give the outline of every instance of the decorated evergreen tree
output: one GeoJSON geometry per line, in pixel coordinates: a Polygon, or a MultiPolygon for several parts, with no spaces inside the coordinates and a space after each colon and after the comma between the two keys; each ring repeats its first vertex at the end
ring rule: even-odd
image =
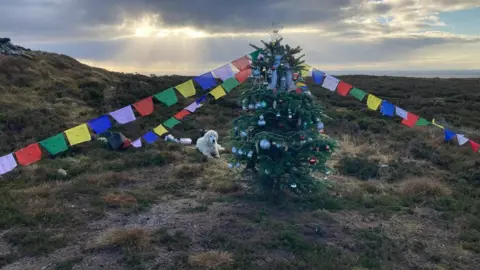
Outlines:
{"type": "Polygon", "coordinates": [[[286,194],[295,194],[299,195],[312,192],[318,186],[319,182],[313,175],[313,171],[320,171],[328,174],[326,163],[335,147],[335,142],[322,132],[324,127],[322,120],[325,116],[321,106],[317,104],[306,86],[303,75],[307,72],[302,56],[294,57],[302,51],[300,47],[292,48],[288,45],[281,45],[282,38],[278,37],[269,43],[262,41],[264,48],[250,45],[258,50],[252,54],[251,74],[252,87],[241,94],[241,102],[244,113],[233,122],[234,127],[231,132],[232,144],[232,158],[228,166],[232,168],[240,168],[244,165],[255,172],[256,179],[264,191],[278,199],[286,194]]]}

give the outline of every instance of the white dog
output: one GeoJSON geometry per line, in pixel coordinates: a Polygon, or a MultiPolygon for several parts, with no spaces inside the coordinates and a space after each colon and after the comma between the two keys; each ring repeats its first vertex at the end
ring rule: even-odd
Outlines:
{"type": "Polygon", "coordinates": [[[196,148],[207,157],[210,158],[214,158],[212,157],[218,158],[220,157],[219,152],[225,150],[222,146],[217,143],[218,141],[218,134],[217,132],[213,130],[208,130],[204,135],[204,136],[199,138],[196,143],[196,148]]]}

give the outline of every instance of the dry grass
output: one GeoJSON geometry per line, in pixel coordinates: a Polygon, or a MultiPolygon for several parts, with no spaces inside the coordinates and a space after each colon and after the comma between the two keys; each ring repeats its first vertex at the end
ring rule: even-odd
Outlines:
{"type": "Polygon", "coordinates": [[[102,187],[110,187],[117,186],[123,183],[132,183],[137,181],[130,175],[124,172],[102,172],[104,173],[100,173],[90,174],[86,176],[85,175],[87,183],[94,185],[96,185],[102,187]]]}
{"type": "Polygon", "coordinates": [[[419,178],[414,178],[403,181],[400,185],[398,191],[401,196],[406,197],[432,197],[436,198],[449,195],[451,194],[451,189],[447,185],[436,178],[426,177],[417,177],[419,178]]]}
{"type": "Polygon", "coordinates": [[[111,229],[105,232],[98,237],[95,242],[90,245],[90,249],[98,249],[115,247],[119,247],[127,250],[134,251],[144,251],[149,249],[151,245],[151,238],[149,232],[141,228],[118,228],[114,229],[111,229]]]}
{"type": "Polygon", "coordinates": [[[377,160],[382,163],[386,164],[390,162],[394,156],[390,149],[386,148],[389,146],[382,145],[377,143],[374,144],[366,142],[356,138],[351,135],[346,134],[341,136],[338,140],[339,149],[334,153],[332,158],[329,162],[329,166],[334,167],[343,156],[358,156],[367,154],[372,159],[377,160]]]}
{"type": "Polygon", "coordinates": [[[233,256],[231,253],[223,251],[209,251],[205,252],[201,252],[189,256],[189,263],[196,267],[203,267],[211,269],[218,267],[225,267],[233,264],[234,260],[233,261],[233,256]]]}
{"type": "Polygon", "coordinates": [[[138,204],[137,198],[134,197],[130,195],[122,194],[109,194],[103,197],[105,203],[110,206],[127,207],[129,207],[134,206],[138,204]]]}

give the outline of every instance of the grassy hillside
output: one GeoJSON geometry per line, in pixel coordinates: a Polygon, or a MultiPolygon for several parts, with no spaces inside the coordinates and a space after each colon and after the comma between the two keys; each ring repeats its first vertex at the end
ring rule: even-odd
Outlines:
{"type": "MultiPolygon", "coordinates": [[[[337,170],[327,180],[331,187],[327,193],[315,194],[307,200],[293,201],[281,206],[272,205],[258,197],[251,188],[248,175],[239,175],[227,169],[224,161],[207,162],[194,148],[162,142],[140,149],[132,149],[121,153],[105,151],[95,143],[87,143],[59,157],[16,170],[0,179],[0,265],[7,269],[140,269],[409,269],[417,268],[476,269],[480,255],[480,159],[469,147],[443,143],[443,134],[435,128],[406,128],[398,120],[382,117],[376,112],[367,111],[364,104],[313,86],[312,91],[333,119],[326,122],[326,133],[338,139],[341,148],[330,164],[337,170]],[[55,172],[60,168],[66,169],[68,176],[62,177],[55,172]]],[[[33,52],[34,60],[0,56],[0,150],[4,154],[55,134],[99,115],[132,103],[189,79],[181,76],[152,77],[115,73],[86,66],[67,56],[33,52]]],[[[435,118],[480,142],[480,79],[420,79],[389,77],[348,76],[341,79],[428,119],[435,118]]],[[[181,137],[195,136],[199,127],[218,129],[222,140],[226,136],[230,121],[238,112],[235,101],[240,89],[236,89],[224,99],[206,105],[175,128],[174,135],[181,137]]],[[[117,129],[134,139],[173,115],[194,100],[179,97],[179,104],[168,108],[157,104],[154,114],[117,129]]]]}

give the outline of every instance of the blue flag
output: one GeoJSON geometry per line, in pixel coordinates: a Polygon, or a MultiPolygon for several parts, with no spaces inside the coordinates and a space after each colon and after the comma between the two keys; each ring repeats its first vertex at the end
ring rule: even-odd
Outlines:
{"type": "Polygon", "coordinates": [[[112,126],[111,122],[107,114],[94,119],[90,120],[87,122],[89,126],[95,133],[96,134],[100,134],[105,132],[109,130],[112,126]]]}
{"type": "Polygon", "coordinates": [[[312,76],[314,80],[317,84],[322,84],[325,76],[325,73],[319,70],[315,69],[313,69],[312,74],[312,76]]]}
{"type": "Polygon", "coordinates": [[[454,138],[456,135],[455,133],[447,129],[444,130],[445,134],[445,141],[447,142],[454,138]]]}
{"type": "Polygon", "coordinates": [[[207,96],[208,95],[205,95],[201,97],[196,100],[197,105],[198,104],[202,104],[201,103],[206,100],[207,96]]]}
{"type": "Polygon", "coordinates": [[[202,75],[195,77],[194,80],[197,84],[199,84],[203,90],[207,90],[217,85],[217,83],[211,72],[209,72],[202,75]]]}
{"type": "Polygon", "coordinates": [[[158,140],[159,138],[159,136],[153,132],[151,131],[148,132],[144,135],[143,136],[144,140],[148,143],[151,144],[158,140]]]}
{"type": "Polygon", "coordinates": [[[394,116],[395,112],[395,106],[387,101],[383,100],[381,105],[381,109],[380,112],[385,116],[394,116]]]}

